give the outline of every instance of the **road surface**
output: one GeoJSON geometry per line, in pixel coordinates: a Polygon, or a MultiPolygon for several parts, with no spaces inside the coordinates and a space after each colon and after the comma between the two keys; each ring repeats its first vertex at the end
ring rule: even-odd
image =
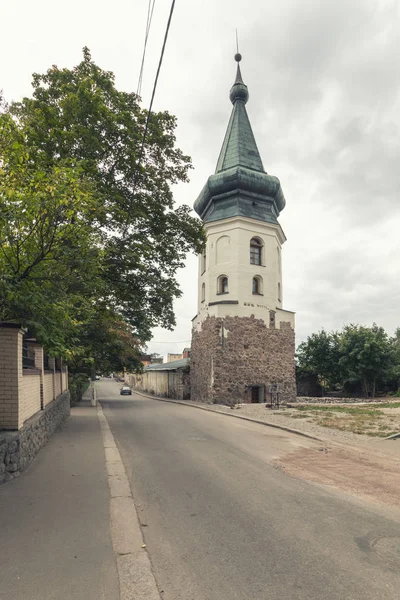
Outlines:
{"type": "Polygon", "coordinates": [[[299,447],[318,447],[318,443],[275,429],[184,406],[148,399],[138,395],[119,396],[119,385],[111,380],[99,383],[98,395],[120,451],[132,488],[157,583],[163,600],[394,600],[400,597],[400,521],[397,513],[351,497],[335,490],[290,477],[276,467],[274,460],[299,447]]]}

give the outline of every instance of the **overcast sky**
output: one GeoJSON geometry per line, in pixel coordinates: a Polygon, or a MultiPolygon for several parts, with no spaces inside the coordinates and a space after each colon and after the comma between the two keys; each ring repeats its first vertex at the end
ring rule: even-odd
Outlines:
{"type": "MultiPolygon", "coordinates": [[[[166,109],[178,116],[178,145],[193,158],[192,182],[175,187],[176,202],[192,205],[216,163],[230,114],[229,90],[235,78],[235,28],[239,29],[242,73],[251,95],[247,108],[266,171],[280,178],[287,204],[279,219],[288,239],[283,250],[283,276],[284,308],[295,311],[297,343],[316,330],[339,328],[345,323],[382,324],[391,334],[400,323],[400,288],[399,265],[400,243],[400,3],[396,0],[281,0],[275,3],[258,0],[177,0],[156,98],[155,109],[166,109]]],[[[0,85],[8,101],[31,93],[31,73],[44,71],[52,65],[72,67],[80,61],[82,46],[88,45],[97,64],[115,73],[117,86],[130,92],[137,89],[148,0],[1,0],[0,49],[0,85]]],[[[191,321],[197,310],[197,259],[189,256],[186,268],[178,275],[184,295],[176,304],[177,326],[173,332],[156,329],[148,350],[163,354],[180,351],[190,343],[191,321]]],[[[144,106],[148,106],[170,4],[169,0],[157,0],[149,40],[142,92],[144,106]]]]}

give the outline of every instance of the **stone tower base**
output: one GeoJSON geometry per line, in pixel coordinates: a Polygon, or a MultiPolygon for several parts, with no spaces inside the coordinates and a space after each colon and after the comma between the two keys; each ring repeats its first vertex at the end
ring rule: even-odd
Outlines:
{"type": "Polygon", "coordinates": [[[194,331],[192,339],[191,372],[191,400],[200,402],[232,404],[250,402],[270,402],[270,385],[278,384],[279,401],[283,404],[296,398],[295,367],[295,335],[290,323],[280,322],[280,328],[267,327],[264,321],[253,317],[227,317],[223,318],[209,317],[203,321],[200,331],[194,331]]]}

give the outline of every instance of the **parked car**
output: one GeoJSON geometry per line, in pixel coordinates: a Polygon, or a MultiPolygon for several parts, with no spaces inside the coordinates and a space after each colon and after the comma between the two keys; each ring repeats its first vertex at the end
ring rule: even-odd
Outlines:
{"type": "Polygon", "coordinates": [[[128,385],[125,385],[121,387],[120,391],[120,395],[130,395],[132,394],[132,390],[131,389],[128,385]]]}
{"type": "Polygon", "coordinates": [[[100,380],[100,376],[99,375],[95,375],[95,379],[96,381],[100,380]]]}

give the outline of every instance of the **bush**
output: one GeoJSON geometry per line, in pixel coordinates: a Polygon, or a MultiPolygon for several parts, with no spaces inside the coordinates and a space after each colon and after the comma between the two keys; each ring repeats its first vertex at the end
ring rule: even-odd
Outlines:
{"type": "Polygon", "coordinates": [[[82,400],[83,395],[89,387],[90,382],[87,375],[82,373],[78,373],[69,376],[69,388],[71,400],[70,401],[72,407],[82,400]]]}

